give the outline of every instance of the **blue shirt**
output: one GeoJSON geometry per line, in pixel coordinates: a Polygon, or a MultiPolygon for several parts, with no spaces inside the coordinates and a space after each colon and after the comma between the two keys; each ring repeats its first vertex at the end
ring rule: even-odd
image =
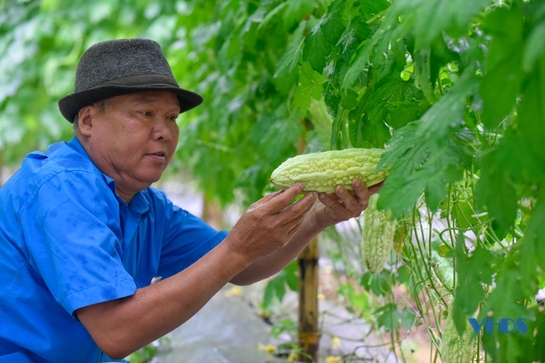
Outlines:
{"type": "Polygon", "coordinates": [[[89,305],[133,295],[137,289],[148,285],[154,276],[170,277],[195,262],[224,239],[227,232],[218,232],[190,213],[172,204],[160,190],[149,188],[136,194],[128,205],[116,194],[114,180],[102,173],[93,163],[77,139],[73,138],[70,142],[57,143],[50,146],[45,153],[33,152],[26,157],[20,169],[0,190],[0,362],[50,362],[54,363],[97,362],[108,359],[98,348],[84,327],[73,315],[75,310],[89,305]]]}

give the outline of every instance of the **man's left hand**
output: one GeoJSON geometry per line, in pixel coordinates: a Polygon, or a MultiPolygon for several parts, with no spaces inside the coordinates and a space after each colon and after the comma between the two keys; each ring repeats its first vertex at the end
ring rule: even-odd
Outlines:
{"type": "Polygon", "coordinates": [[[361,215],[368,205],[369,197],[373,194],[377,193],[382,186],[383,182],[374,185],[368,188],[358,178],[352,181],[353,191],[349,191],[341,186],[337,186],[334,193],[320,193],[319,196],[320,203],[315,204],[312,211],[317,223],[324,229],[330,226],[361,215]]]}

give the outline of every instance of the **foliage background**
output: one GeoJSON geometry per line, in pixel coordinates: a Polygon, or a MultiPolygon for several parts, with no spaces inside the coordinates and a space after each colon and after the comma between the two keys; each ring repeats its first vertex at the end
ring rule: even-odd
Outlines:
{"type": "Polygon", "coordinates": [[[380,206],[391,209],[400,222],[392,262],[381,274],[371,275],[358,267],[358,260],[338,253],[367,294],[380,297],[378,309],[367,317],[380,329],[405,329],[412,324],[426,324],[434,350],[431,360],[437,361],[441,354],[441,324],[454,297],[454,317],[459,331],[468,330],[467,317],[525,318],[531,330],[526,334],[482,334],[477,341],[484,359],[499,362],[545,361],[544,313],[533,297],[544,281],[545,257],[545,147],[545,42],[545,2],[541,0],[431,0],[425,1],[403,0],[228,0],[212,3],[201,0],[175,1],[122,0],[89,2],[60,0],[24,1],[2,0],[0,10],[0,163],[13,164],[34,148],[43,150],[50,142],[70,138],[72,128],[58,113],[56,100],[72,91],[74,69],[83,50],[98,41],[124,37],[147,37],[157,40],[162,46],[182,87],[201,92],[206,102],[197,110],[180,116],[181,138],[174,169],[190,171],[207,198],[221,203],[249,205],[270,188],[268,177],[274,168],[304,144],[306,152],[353,147],[388,147],[381,165],[393,167],[381,193],[380,206]],[[390,289],[403,284],[416,306],[394,300],[390,289]],[[324,105],[332,119],[321,117],[324,105]]]}

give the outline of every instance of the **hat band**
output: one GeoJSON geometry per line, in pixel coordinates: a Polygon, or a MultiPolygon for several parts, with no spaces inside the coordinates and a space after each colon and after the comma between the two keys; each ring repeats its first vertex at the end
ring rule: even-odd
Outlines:
{"type": "Polygon", "coordinates": [[[86,89],[87,90],[95,89],[100,88],[111,86],[117,86],[121,87],[126,86],[139,86],[148,87],[153,85],[164,84],[179,88],[179,86],[176,81],[172,77],[158,74],[151,74],[147,75],[138,75],[123,77],[112,80],[95,85],[86,89]]]}

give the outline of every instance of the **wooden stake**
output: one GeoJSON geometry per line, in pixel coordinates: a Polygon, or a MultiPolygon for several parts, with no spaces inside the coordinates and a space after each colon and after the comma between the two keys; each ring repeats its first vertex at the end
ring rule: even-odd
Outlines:
{"type": "MultiPolygon", "coordinates": [[[[318,241],[318,237],[315,237],[298,257],[299,275],[299,282],[298,339],[299,354],[298,355],[298,361],[303,362],[317,362],[320,334],[318,328],[318,260],[320,255],[318,241]]],[[[298,139],[297,151],[299,154],[303,153],[307,145],[305,136],[298,139]]],[[[309,121],[305,119],[300,119],[305,131],[305,135],[308,130],[309,121]]]]}
{"type": "Polygon", "coordinates": [[[317,362],[320,333],[318,327],[318,286],[319,282],[318,277],[318,268],[319,250],[318,237],[315,237],[307,247],[303,251],[298,258],[299,272],[299,313],[298,336],[298,344],[300,351],[298,355],[298,361],[305,362],[317,362]]]}

